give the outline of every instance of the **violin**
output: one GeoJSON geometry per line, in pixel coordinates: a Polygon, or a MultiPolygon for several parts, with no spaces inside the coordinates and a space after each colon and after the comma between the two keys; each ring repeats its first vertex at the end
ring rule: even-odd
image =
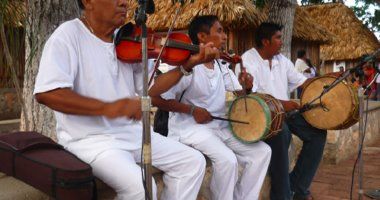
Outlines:
{"type": "MultiPolygon", "coordinates": [[[[131,63],[141,62],[142,54],[141,34],[142,32],[141,28],[131,23],[129,23],[121,27],[115,38],[116,53],[118,58],[119,59],[124,62],[131,63]]],[[[187,34],[183,33],[171,33],[168,38],[166,46],[162,54],[161,60],[165,63],[177,66],[182,64],[186,62],[192,54],[199,52],[199,45],[193,45],[190,38],[187,34]]],[[[148,30],[147,44],[148,50],[148,58],[157,58],[160,52],[161,48],[165,43],[165,37],[159,34],[155,34],[152,30],[148,30]]],[[[228,53],[222,52],[220,54],[220,58],[228,62],[233,63],[237,63],[241,62],[241,58],[237,55],[231,56],[228,53]]]]}

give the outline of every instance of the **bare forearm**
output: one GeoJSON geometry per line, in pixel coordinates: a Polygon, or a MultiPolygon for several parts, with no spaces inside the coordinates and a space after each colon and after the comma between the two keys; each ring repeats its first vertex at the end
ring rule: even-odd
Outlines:
{"type": "Polygon", "coordinates": [[[181,103],[176,100],[167,100],[163,99],[160,97],[152,97],[152,104],[157,107],[163,110],[167,111],[185,113],[190,113],[191,109],[191,106],[186,104],[181,103]]]}
{"type": "Polygon", "coordinates": [[[43,93],[36,94],[36,98],[38,102],[45,105],[54,110],[65,113],[69,114],[84,115],[90,115],[94,116],[99,115],[103,115],[103,111],[106,103],[99,100],[82,96],[78,94],[67,88],[62,89],[58,89],[43,93]]]}
{"type": "MultiPolygon", "coordinates": [[[[155,81],[154,85],[150,88],[149,92],[149,96],[152,96],[157,97],[169,90],[172,87],[179,82],[182,77],[183,77],[183,73],[181,72],[180,67],[178,67],[166,73],[159,75],[155,80],[155,81]]],[[[197,64],[203,63],[198,61],[197,60],[193,55],[187,62],[182,65],[183,69],[186,71],[190,72],[194,66],[199,65],[197,64]]]]}
{"type": "Polygon", "coordinates": [[[179,82],[183,75],[179,68],[176,68],[164,74],[159,75],[156,79],[155,78],[154,84],[149,90],[149,96],[155,97],[159,96],[163,93],[167,91],[173,86],[179,82]]]}

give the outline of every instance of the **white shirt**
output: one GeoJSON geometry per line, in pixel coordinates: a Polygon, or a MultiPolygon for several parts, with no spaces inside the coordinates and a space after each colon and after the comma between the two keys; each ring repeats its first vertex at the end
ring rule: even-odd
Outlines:
{"type": "MultiPolygon", "coordinates": [[[[90,32],[78,18],[64,23],[57,28],[45,44],[35,85],[34,94],[46,92],[58,88],[69,88],[81,95],[107,102],[111,102],[123,98],[135,98],[142,92],[142,68],[140,64],[129,64],[119,61],[116,56],[114,44],[102,41],[90,32]]],[[[57,123],[57,135],[61,144],[71,140],[80,139],[90,135],[114,135],[111,137],[120,137],[130,142],[131,148],[138,148],[141,143],[141,131],[139,131],[141,122],[136,122],[123,117],[111,119],[101,116],[85,116],[65,114],[60,112],[55,111],[57,123]]]]}
{"type": "Polygon", "coordinates": [[[272,68],[270,68],[268,60],[263,60],[259,54],[256,49],[252,48],[244,53],[242,56],[243,64],[246,68],[248,73],[249,73],[253,76],[254,80],[252,91],[255,92],[269,94],[280,100],[289,100],[288,90],[290,92],[297,88],[298,86],[302,85],[307,78],[295,70],[294,66],[291,61],[281,54],[274,56],[272,60],[272,68]]]}
{"type": "Polygon", "coordinates": [[[309,67],[305,61],[303,59],[297,58],[296,62],[295,63],[295,67],[296,71],[300,72],[298,73],[303,73],[305,70],[309,68],[309,67]]]}
{"type": "MultiPolygon", "coordinates": [[[[178,84],[174,86],[168,91],[161,95],[164,99],[179,99],[183,91],[186,90],[181,100],[181,103],[198,106],[204,108],[214,116],[225,117],[226,113],[226,91],[233,91],[242,90],[242,88],[233,72],[228,69],[228,64],[224,64],[219,60],[220,66],[215,62],[214,65],[214,69],[210,69],[202,64],[194,67],[192,75],[182,77],[178,84]]],[[[197,126],[205,126],[211,128],[223,128],[228,126],[227,122],[218,120],[214,120],[206,124],[198,124],[191,115],[183,113],[175,113],[171,112],[170,114],[168,128],[169,126],[169,135],[174,138],[178,138],[179,135],[184,136],[189,132],[185,130],[197,126]]]]}
{"type": "Polygon", "coordinates": [[[309,66],[303,59],[297,58],[296,62],[295,63],[295,69],[299,72],[303,74],[306,78],[314,78],[316,74],[316,68],[314,67],[309,67],[309,66]],[[310,72],[305,72],[305,70],[308,70],[306,69],[310,69],[310,72]]]}
{"type": "Polygon", "coordinates": [[[310,71],[310,73],[306,72],[301,73],[307,78],[314,78],[316,74],[316,70],[315,67],[309,67],[310,71]]]}

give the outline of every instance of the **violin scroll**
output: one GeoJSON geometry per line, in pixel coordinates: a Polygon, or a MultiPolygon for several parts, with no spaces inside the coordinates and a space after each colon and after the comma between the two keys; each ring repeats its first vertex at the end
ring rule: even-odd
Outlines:
{"type": "Polygon", "coordinates": [[[235,54],[230,54],[226,52],[221,52],[220,54],[220,58],[230,63],[235,64],[240,63],[242,60],[240,56],[235,54]]]}

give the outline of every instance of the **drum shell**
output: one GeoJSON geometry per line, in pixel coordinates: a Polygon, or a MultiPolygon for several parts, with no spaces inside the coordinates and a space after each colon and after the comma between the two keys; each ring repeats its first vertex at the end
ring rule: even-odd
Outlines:
{"type": "Polygon", "coordinates": [[[279,133],[281,130],[285,115],[282,105],[278,100],[271,96],[267,94],[252,94],[246,97],[246,100],[242,97],[239,97],[234,100],[230,106],[228,113],[228,118],[243,121],[247,121],[251,124],[248,125],[230,122],[229,124],[231,131],[236,138],[245,143],[253,143],[258,141],[267,139],[279,133]],[[248,112],[245,111],[245,100],[247,103],[248,112]]]}
{"type": "MultiPolygon", "coordinates": [[[[320,129],[329,130],[338,130],[345,129],[353,125],[358,122],[359,116],[359,104],[357,88],[356,88],[350,83],[344,80],[331,90],[323,96],[321,102],[326,106],[327,110],[324,111],[323,108],[317,108],[304,112],[303,115],[306,121],[313,126],[320,129]]],[[[307,103],[314,99],[322,93],[323,87],[331,84],[337,77],[333,75],[325,75],[327,76],[318,77],[311,81],[305,86],[301,95],[300,102],[301,106],[303,106],[307,103]]],[[[319,104],[319,99],[315,102],[319,104]]]]}

